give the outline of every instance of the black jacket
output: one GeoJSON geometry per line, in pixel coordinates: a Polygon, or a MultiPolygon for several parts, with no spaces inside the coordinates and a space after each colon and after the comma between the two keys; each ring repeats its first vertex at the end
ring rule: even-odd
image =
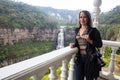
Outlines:
{"type": "MultiPolygon", "coordinates": [[[[92,46],[91,44],[87,42],[87,46],[86,50],[87,54],[87,60],[85,68],[85,70],[84,70],[86,75],[94,74],[91,76],[98,77],[99,76],[99,72],[101,69],[101,68],[97,63],[96,61],[98,61],[94,58],[95,59],[91,58],[91,54],[95,52],[93,51],[97,50],[94,48],[98,48],[102,47],[102,41],[100,33],[96,28],[89,27],[87,30],[87,34],[88,33],[90,38],[93,42],[92,46]]],[[[76,64],[79,64],[80,62],[80,58],[81,54],[80,56],[80,51],[78,42],[76,38],[77,33],[78,33],[80,28],[76,28],[75,31],[75,35],[76,33],[75,38],[75,47],[79,48],[78,49],[78,53],[76,55],[76,61],[75,59],[76,64]]]]}

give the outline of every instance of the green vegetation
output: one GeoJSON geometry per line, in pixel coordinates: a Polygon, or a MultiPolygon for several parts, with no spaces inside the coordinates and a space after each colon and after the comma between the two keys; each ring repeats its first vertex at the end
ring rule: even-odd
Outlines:
{"type": "Polygon", "coordinates": [[[100,14],[99,19],[99,24],[100,22],[99,29],[100,30],[102,37],[102,39],[108,40],[112,40],[116,41],[116,40],[118,36],[118,34],[120,30],[120,6],[116,6],[115,8],[110,11],[103,13],[100,14]]]}
{"type": "Polygon", "coordinates": [[[37,27],[42,28],[49,27],[53,28],[56,27],[57,23],[54,19],[51,18],[46,14],[36,7],[25,4],[21,2],[15,2],[11,0],[0,0],[0,27],[3,28],[13,28],[11,29],[18,28],[25,28],[32,29],[33,27],[37,27]]]}
{"type": "Polygon", "coordinates": [[[30,57],[34,57],[35,56],[40,55],[47,52],[52,51],[54,49],[53,45],[54,47],[54,42],[50,41],[49,42],[41,41],[43,42],[37,41],[30,41],[26,42],[23,42],[17,43],[14,45],[0,46],[0,60],[3,60],[13,58],[17,58],[17,57],[29,55],[30,57]]]}
{"type": "Polygon", "coordinates": [[[108,67],[110,62],[111,53],[112,51],[110,46],[106,46],[108,47],[105,47],[105,49],[104,53],[105,51],[104,55],[104,59],[106,63],[106,67],[108,67]]]}
{"type": "Polygon", "coordinates": [[[100,24],[109,24],[107,25],[114,24],[120,24],[120,6],[116,6],[115,8],[108,12],[102,13],[100,15],[100,19],[99,17],[100,24]]]}
{"type": "Polygon", "coordinates": [[[119,36],[118,36],[120,29],[120,25],[103,25],[105,26],[100,25],[98,29],[99,29],[100,33],[101,33],[102,39],[107,40],[111,40],[116,41],[119,36]]]}
{"type": "Polygon", "coordinates": [[[79,9],[77,10],[73,10],[61,9],[57,9],[49,7],[38,7],[47,14],[51,16],[53,18],[55,18],[60,26],[62,25],[67,26],[76,26],[77,22],[77,17],[80,11],[79,9]],[[53,14],[55,15],[50,15],[53,14]]]}

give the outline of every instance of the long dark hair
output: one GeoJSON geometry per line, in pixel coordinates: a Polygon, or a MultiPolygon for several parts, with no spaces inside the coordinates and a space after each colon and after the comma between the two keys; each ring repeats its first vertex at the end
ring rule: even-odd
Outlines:
{"type": "MultiPolygon", "coordinates": [[[[88,20],[87,21],[87,25],[88,27],[92,27],[92,22],[90,12],[86,10],[82,10],[79,14],[79,19],[80,17],[81,12],[83,12],[86,16],[88,20]]],[[[79,21],[79,28],[81,28],[81,25],[79,21]]]]}

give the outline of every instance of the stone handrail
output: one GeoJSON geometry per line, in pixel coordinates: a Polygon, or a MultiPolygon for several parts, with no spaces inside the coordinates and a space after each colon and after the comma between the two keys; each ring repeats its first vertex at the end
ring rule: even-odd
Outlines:
{"type": "MultiPolygon", "coordinates": [[[[50,80],[56,80],[57,78],[56,74],[56,70],[62,63],[61,70],[61,80],[73,80],[74,62],[74,58],[76,51],[77,53],[77,48],[73,48],[71,49],[70,47],[66,47],[61,49],[55,50],[53,51],[36,57],[23,61],[22,61],[18,63],[1,68],[0,69],[0,80],[25,80],[30,77],[31,77],[35,80],[41,80],[41,79],[48,70],[49,68],[50,70],[50,74],[49,76],[50,80]],[[70,67],[68,68],[67,64],[69,63],[70,65],[70,67]],[[69,74],[68,75],[68,70],[69,70],[69,74]]],[[[111,46],[112,50],[110,63],[108,68],[108,72],[106,72],[102,70],[101,72],[101,76],[109,80],[120,80],[120,77],[119,76],[115,76],[114,74],[115,62],[115,57],[117,49],[120,47],[120,42],[111,41],[103,40],[103,47],[101,49],[101,53],[105,54],[104,53],[104,49],[106,45],[111,46]]]]}
{"type": "MultiPolygon", "coordinates": [[[[62,69],[61,80],[66,80],[68,74],[66,73],[68,72],[67,65],[70,59],[73,61],[71,58],[73,57],[71,56],[75,57],[73,55],[77,52],[77,48],[72,49],[69,47],[65,47],[67,48],[64,48],[57,50],[44,54],[40,56],[35,57],[27,60],[16,63],[12,65],[7,66],[2,68],[0,68],[0,80],[25,80],[30,77],[31,77],[35,80],[41,80],[41,79],[48,70],[50,68],[51,71],[49,72],[51,72],[49,76],[50,78],[50,80],[56,80],[57,77],[55,71],[62,63],[62,69]]],[[[71,69],[71,66],[70,69],[71,71],[68,73],[73,74],[73,72],[70,72],[74,69],[71,69]]],[[[73,66],[72,64],[71,64],[73,68],[74,63],[73,66]]],[[[69,76],[70,78],[71,78],[71,76],[69,76]]],[[[68,79],[70,80],[72,79],[70,79],[68,79]]]]}

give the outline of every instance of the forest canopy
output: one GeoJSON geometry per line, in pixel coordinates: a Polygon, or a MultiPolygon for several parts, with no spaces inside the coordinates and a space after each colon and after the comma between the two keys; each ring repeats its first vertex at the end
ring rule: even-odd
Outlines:
{"type": "Polygon", "coordinates": [[[49,16],[39,9],[36,8],[38,7],[28,5],[21,2],[16,2],[9,0],[0,0],[0,27],[3,28],[26,28],[30,29],[34,27],[40,27],[38,28],[48,27],[48,26],[52,28],[55,27],[56,27],[57,23],[55,19],[50,18],[49,16]]]}

